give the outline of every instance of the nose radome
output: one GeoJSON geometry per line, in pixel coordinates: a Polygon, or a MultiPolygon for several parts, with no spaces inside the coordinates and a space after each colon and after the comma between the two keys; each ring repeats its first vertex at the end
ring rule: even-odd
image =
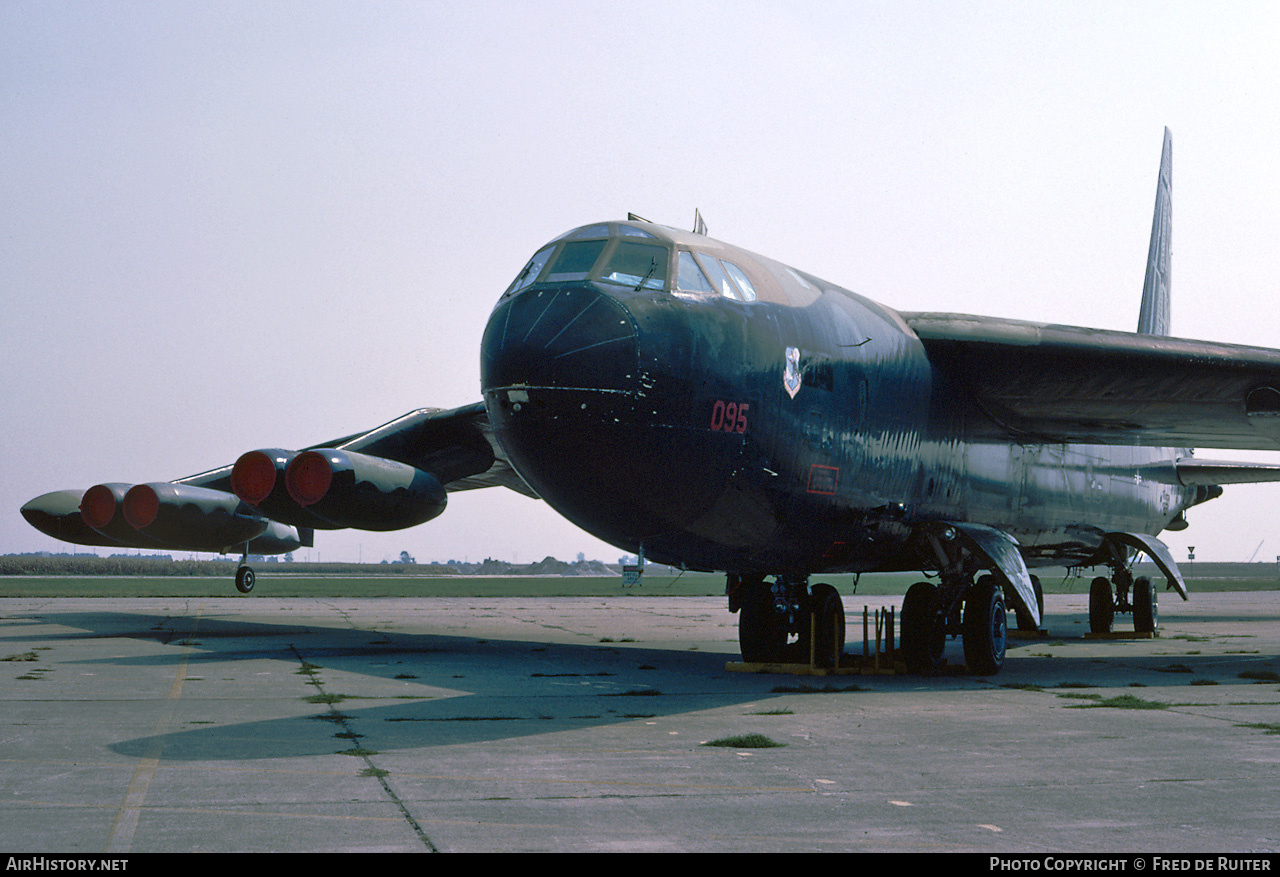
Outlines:
{"type": "MultiPolygon", "coordinates": [[[[503,301],[492,314],[482,343],[482,386],[490,425],[509,462],[530,488],[561,515],[601,539],[633,551],[640,543],[660,551],[654,540],[672,538],[716,505],[741,454],[738,434],[693,427],[676,417],[690,404],[681,392],[689,383],[682,376],[683,361],[670,357],[658,362],[654,313],[638,298],[627,305],[594,287],[532,288],[503,301]]],[[[672,331],[668,322],[663,339],[672,331]]]]}
{"type": "Polygon", "coordinates": [[[520,293],[500,305],[491,316],[482,343],[482,384],[485,391],[514,386],[613,391],[628,391],[636,388],[638,367],[636,333],[631,315],[618,301],[592,288],[541,288],[520,293]]]}

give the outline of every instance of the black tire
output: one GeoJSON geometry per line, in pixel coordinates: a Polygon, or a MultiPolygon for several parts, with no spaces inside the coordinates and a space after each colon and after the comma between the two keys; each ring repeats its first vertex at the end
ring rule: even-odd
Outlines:
{"type": "Polygon", "coordinates": [[[1158,594],[1152,581],[1147,576],[1139,576],[1134,582],[1132,599],[1134,626],[1135,631],[1141,633],[1155,633],[1158,628],[1158,594]]]}
{"type": "Polygon", "coordinates": [[[238,591],[245,594],[250,593],[253,589],[255,584],[256,578],[255,574],[251,567],[247,566],[240,566],[237,570],[235,576],[235,585],[238,591]]]}
{"type": "Polygon", "coordinates": [[[1110,581],[1104,577],[1097,577],[1091,581],[1089,600],[1089,611],[1090,631],[1095,634],[1111,633],[1114,624],[1115,604],[1110,581]]]}
{"type": "Polygon", "coordinates": [[[825,668],[838,667],[840,657],[844,651],[846,632],[846,621],[842,599],[834,587],[824,582],[812,586],[810,601],[814,623],[814,662],[816,666],[825,668]]]}
{"type": "Polygon", "coordinates": [[[971,673],[978,675],[992,675],[1000,671],[1004,663],[1007,640],[1007,624],[1006,609],[1002,592],[993,576],[988,575],[980,578],[970,589],[966,600],[962,625],[962,636],[965,659],[971,673]]]}
{"type": "Polygon", "coordinates": [[[1044,626],[1044,596],[1041,582],[1037,576],[1031,574],[1030,579],[1037,604],[1037,608],[1040,619],[1039,626],[1032,620],[1030,614],[1015,602],[1014,609],[1017,629],[1021,631],[1036,631],[1044,626]]]}
{"type": "Polygon", "coordinates": [[[787,635],[781,617],[774,609],[772,598],[767,588],[761,587],[745,595],[739,613],[739,634],[741,655],[745,663],[781,663],[786,659],[787,635]]]}
{"type": "Polygon", "coordinates": [[[917,582],[909,588],[904,598],[901,613],[900,647],[909,672],[917,675],[932,676],[938,672],[942,664],[946,635],[944,621],[939,615],[936,589],[928,582],[917,582]]]}

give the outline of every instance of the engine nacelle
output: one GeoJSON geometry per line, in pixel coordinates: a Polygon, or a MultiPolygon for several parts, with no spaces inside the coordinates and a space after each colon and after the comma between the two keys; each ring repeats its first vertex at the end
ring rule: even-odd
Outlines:
{"type": "Polygon", "coordinates": [[[170,546],[199,551],[222,552],[240,548],[267,532],[269,522],[236,496],[227,492],[169,482],[135,485],[127,491],[122,504],[122,513],[125,521],[139,533],[170,546]]]}
{"type": "Polygon", "coordinates": [[[171,546],[136,530],[122,515],[123,501],[131,485],[119,483],[105,483],[93,486],[84,492],[79,504],[79,511],[84,524],[104,536],[113,543],[133,548],[163,548],[171,546]]]}
{"type": "Polygon", "coordinates": [[[397,530],[418,525],[439,515],[447,504],[447,492],[435,476],[410,465],[383,458],[333,448],[301,452],[288,464],[285,480],[287,492],[299,506],[337,526],[377,531],[397,530]]]}
{"type": "Polygon", "coordinates": [[[315,515],[295,502],[289,495],[285,485],[285,474],[290,463],[298,456],[298,452],[280,449],[260,449],[243,454],[234,464],[231,475],[231,487],[238,497],[270,518],[303,528],[320,529],[338,529],[339,526],[315,515]]]}
{"type": "MultiPolygon", "coordinates": [[[[142,521],[141,516],[150,500],[127,485],[111,484],[97,486],[89,491],[63,490],[44,494],[23,505],[21,510],[25,519],[38,530],[60,540],[77,544],[118,548],[171,549],[207,551],[243,550],[243,541],[221,544],[228,534],[211,531],[207,516],[196,515],[180,532],[166,534],[163,540],[134,528],[128,521],[128,514],[142,521]],[[100,530],[88,526],[86,515],[104,528],[100,530]],[[132,504],[128,500],[131,493],[135,498],[132,504]],[[109,537],[104,531],[116,534],[109,537]]],[[[249,541],[249,552],[257,554],[279,554],[295,550],[308,543],[294,527],[272,520],[264,520],[257,528],[262,532],[249,541]]],[[[178,485],[158,485],[164,487],[180,487],[184,494],[201,489],[178,485]]],[[[157,493],[156,516],[161,517],[157,493]]]]}

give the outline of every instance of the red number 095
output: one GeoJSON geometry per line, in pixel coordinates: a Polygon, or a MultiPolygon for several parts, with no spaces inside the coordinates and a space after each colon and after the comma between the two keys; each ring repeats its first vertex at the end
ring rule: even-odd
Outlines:
{"type": "Polygon", "coordinates": [[[711,430],[718,431],[745,433],[747,428],[747,414],[749,405],[745,403],[726,402],[718,400],[714,402],[711,418],[711,430]]]}

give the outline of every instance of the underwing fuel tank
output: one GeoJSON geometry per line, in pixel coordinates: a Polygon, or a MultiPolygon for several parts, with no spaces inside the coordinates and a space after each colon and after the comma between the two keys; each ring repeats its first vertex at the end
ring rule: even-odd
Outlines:
{"type": "MultiPolygon", "coordinates": [[[[60,490],[44,494],[33,499],[22,506],[21,513],[26,520],[39,531],[56,539],[81,545],[135,547],[151,547],[151,541],[146,539],[145,544],[132,544],[111,538],[92,528],[86,523],[81,512],[81,506],[86,490],[60,490]]],[[[112,513],[114,514],[114,498],[112,498],[112,513]]]]}
{"type": "Polygon", "coordinates": [[[300,453],[288,464],[285,474],[285,486],[289,495],[298,506],[335,526],[375,531],[388,531],[412,527],[432,519],[442,513],[447,503],[447,492],[435,476],[410,465],[379,457],[334,449],[319,449],[300,453]]]}

